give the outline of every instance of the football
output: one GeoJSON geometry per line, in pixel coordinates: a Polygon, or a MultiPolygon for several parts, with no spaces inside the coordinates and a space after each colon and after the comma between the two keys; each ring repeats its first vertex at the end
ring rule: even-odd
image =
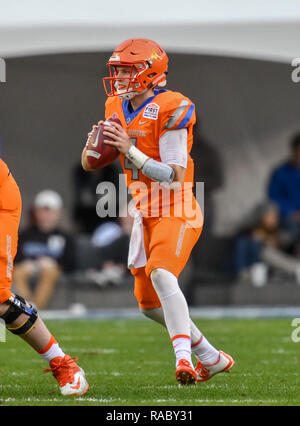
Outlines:
{"type": "MultiPolygon", "coordinates": [[[[119,155],[119,151],[113,147],[104,143],[104,138],[103,134],[104,128],[104,124],[108,126],[109,126],[112,121],[117,123],[122,126],[121,121],[117,118],[110,118],[96,128],[92,132],[88,140],[86,152],[87,159],[90,166],[94,169],[102,168],[113,162],[119,155]]],[[[111,138],[106,137],[107,141],[111,138]]]]}

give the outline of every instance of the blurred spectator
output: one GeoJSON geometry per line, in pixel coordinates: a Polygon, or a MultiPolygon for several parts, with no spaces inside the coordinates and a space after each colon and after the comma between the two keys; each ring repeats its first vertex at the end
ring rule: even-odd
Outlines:
{"type": "Polygon", "coordinates": [[[291,149],[289,160],[285,162],[272,173],[270,180],[268,191],[269,198],[278,205],[280,212],[281,225],[288,231],[292,243],[299,244],[300,236],[300,132],[292,138],[290,147],[291,149]]]}
{"type": "Polygon", "coordinates": [[[110,221],[101,225],[97,228],[92,236],[92,243],[99,251],[99,258],[102,262],[101,269],[97,271],[95,270],[87,272],[87,277],[102,287],[110,283],[118,285],[123,283],[129,273],[127,266],[128,251],[131,231],[133,222],[133,218],[129,214],[124,217],[119,217],[119,224],[115,222],[110,221]]]}
{"type": "MultiPolygon", "coordinates": [[[[194,141],[191,154],[195,161],[194,176],[194,190],[197,182],[204,182],[204,226],[203,231],[199,240],[193,249],[191,256],[191,268],[195,272],[203,274],[204,271],[211,270],[212,274],[219,273],[223,266],[212,264],[211,260],[213,256],[209,256],[209,251],[206,247],[212,247],[215,240],[213,233],[215,218],[215,214],[216,210],[214,200],[214,195],[215,191],[222,187],[224,180],[224,169],[222,159],[220,154],[213,144],[202,135],[201,124],[197,116],[197,121],[194,127],[194,141]]],[[[191,294],[190,299],[192,302],[193,289],[195,280],[191,279],[188,288],[185,290],[191,294]]]]}
{"type": "Polygon", "coordinates": [[[224,170],[222,160],[220,154],[213,146],[210,141],[205,138],[201,133],[201,125],[198,116],[197,121],[194,127],[194,141],[191,155],[194,157],[196,166],[194,172],[194,182],[204,182],[204,221],[205,223],[201,239],[208,234],[211,234],[213,228],[215,216],[215,208],[213,198],[214,191],[222,187],[224,180],[224,170]]]}
{"type": "Polygon", "coordinates": [[[266,202],[259,205],[252,211],[246,224],[241,230],[236,244],[235,253],[235,266],[240,280],[245,281],[250,280],[253,284],[262,285],[266,283],[268,276],[268,266],[294,276],[300,285],[300,263],[297,259],[282,252],[281,248],[279,212],[277,207],[274,203],[266,202]]]}
{"type": "Polygon", "coordinates": [[[103,168],[88,173],[83,170],[81,164],[76,165],[74,169],[72,182],[74,185],[74,194],[73,217],[79,231],[85,233],[91,234],[100,224],[105,222],[109,219],[97,217],[96,206],[99,196],[96,192],[97,185],[102,181],[112,182],[116,188],[116,194],[118,194],[119,182],[119,175],[120,171],[115,162],[103,168]]]}
{"type": "Polygon", "coordinates": [[[34,202],[33,215],[34,224],[20,234],[18,252],[15,261],[14,282],[16,293],[33,302],[40,309],[45,309],[55,288],[58,279],[63,271],[69,272],[73,270],[75,261],[74,254],[74,242],[70,235],[62,231],[59,227],[62,212],[63,204],[62,200],[59,194],[51,190],[45,190],[37,194],[34,202]],[[34,291],[31,290],[31,282],[32,278],[37,278],[37,283],[34,291]]]}

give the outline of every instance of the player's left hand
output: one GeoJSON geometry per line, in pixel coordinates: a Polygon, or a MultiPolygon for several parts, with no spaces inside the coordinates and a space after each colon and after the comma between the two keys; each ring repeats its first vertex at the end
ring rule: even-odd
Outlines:
{"type": "Polygon", "coordinates": [[[131,146],[133,145],[124,128],[118,124],[114,122],[111,122],[111,126],[104,126],[104,130],[103,135],[108,137],[112,139],[112,141],[110,141],[106,139],[104,139],[104,143],[105,143],[114,147],[119,150],[122,154],[126,155],[126,154],[130,147],[131,146]]]}

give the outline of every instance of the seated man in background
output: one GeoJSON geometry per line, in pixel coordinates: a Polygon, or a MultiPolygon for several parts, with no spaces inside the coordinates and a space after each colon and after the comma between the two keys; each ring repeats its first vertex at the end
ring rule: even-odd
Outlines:
{"type": "Polygon", "coordinates": [[[101,260],[101,270],[89,270],[87,276],[100,286],[104,286],[108,284],[122,285],[131,275],[127,267],[127,263],[129,244],[133,222],[133,218],[129,215],[124,218],[122,214],[119,219],[119,223],[111,221],[100,225],[95,231],[92,236],[91,244],[99,250],[99,257],[101,260]]]}
{"type": "Polygon", "coordinates": [[[254,285],[261,286],[267,283],[269,268],[282,272],[293,277],[300,285],[300,261],[284,252],[279,225],[279,212],[277,207],[274,203],[264,202],[254,207],[249,215],[249,219],[245,220],[245,225],[241,227],[236,244],[235,251],[235,268],[238,275],[238,279],[242,281],[249,281],[254,285]]]}
{"type": "MultiPolygon", "coordinates": [[[[102,223],[106,223],[108,218],[101,218],[97,215],[95,207],[100,197],[100,196],[96,191],[97,185],[101,182],[112,182],[117,190],[118,192],[119,184],[119,166],[114,163],[102,168],[101,168],[91,173],[86,173],[82,168],[81,164],[76,165],[73,170],[72,182],[73,190],[73,217],[77,230],[82,233],[91,234],[102,223]]],[[[118,200],[117,202],[116,208],[118,208],[118,200]]]]}
{"type": "Polygon", "coordinates": [[[295,253],[299,255],[300,225],[300,132],[291,139],[291,151],[289,160],[274,170],[271,176],[268,191],[269,198],[278,205],[280,212],[281,224],[289,233],[291,240],[295,247],[295,253]],[[298,246],[298,250],[296,250],[296,246],[298,246]]]}
{"type": "Polygon", "coordinates": [[[62,200],[59,194],[51,190],[44,190],[37,195],[34,202],[33,217],[35,223],[20,234],[19,247],[15,262],[14,281],[16,292],[28,300],[32,301],[40,309],[46,308],[62,271],[71,271],[74,266],[74,244],[73,239],[59,228],[63,204],[62,200]],[[30,280],[34,277],[39,277],[33,293],[30,286],[30,280]]]}

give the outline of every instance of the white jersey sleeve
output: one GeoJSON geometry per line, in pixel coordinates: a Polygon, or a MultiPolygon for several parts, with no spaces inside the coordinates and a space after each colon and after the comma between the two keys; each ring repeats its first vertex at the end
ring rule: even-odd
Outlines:
{"type": "Polygon", "coordinates": [[[187,163],[187,128],[183,128],[165,132],[161,137],[159,141],[159,149],[161,161],[166,164],[172,164],[180,166],[186,169],[187,163]]]}

